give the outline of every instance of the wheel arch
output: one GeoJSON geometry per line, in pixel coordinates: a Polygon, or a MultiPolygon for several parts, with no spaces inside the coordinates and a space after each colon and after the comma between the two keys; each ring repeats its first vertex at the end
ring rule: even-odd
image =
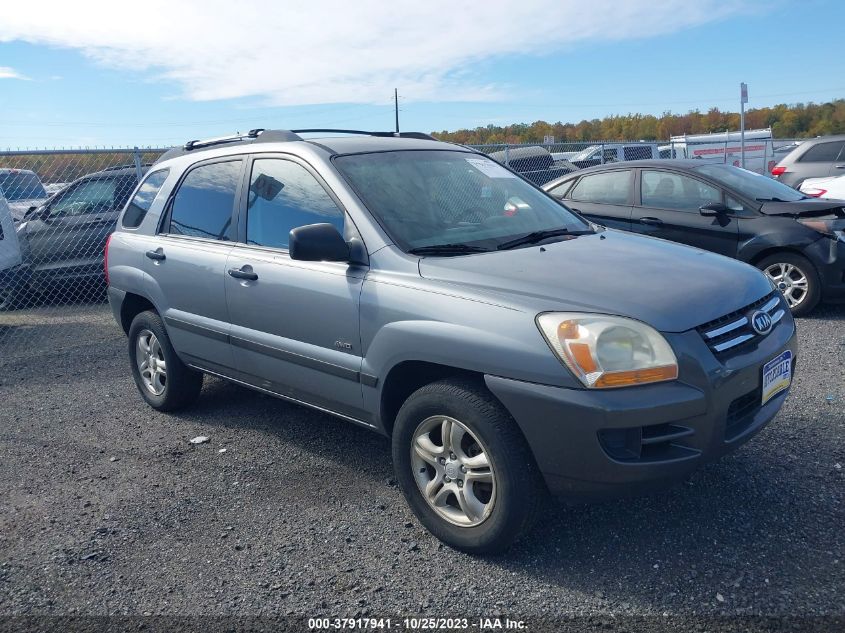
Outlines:
{"type": "Polygon", "coordinates": [[[153,303],[147,298],[141,295],[135,293],[127,292],[121,304],[120,311],[120,324],[125,334],[128,335],[131,324],[134,318],[143,311],[151,310],[159,314],[153,303]]]}

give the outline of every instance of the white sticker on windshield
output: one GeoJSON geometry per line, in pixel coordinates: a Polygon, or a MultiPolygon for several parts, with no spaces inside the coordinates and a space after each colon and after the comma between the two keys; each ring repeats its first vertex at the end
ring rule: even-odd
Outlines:
{"type": "Polygon", "coordinates": [[[465,158],[466,161],[485,175],[490,178],[516,178],[516,176],[499,164],[490,159],[478,158],[465,158]]]}

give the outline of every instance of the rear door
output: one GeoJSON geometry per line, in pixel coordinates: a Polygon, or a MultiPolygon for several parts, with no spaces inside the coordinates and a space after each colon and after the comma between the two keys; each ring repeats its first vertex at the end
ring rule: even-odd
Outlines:
{"type": "Polygon", "coordinates": [[[635,232],[686,244],[732,257],[736,257],[738,237],[738,220],[729,214],[721,214],[717,216],[702,216],[699,207],[712,203],[724,203],[723,191],[709,183],[680,172],[656,169],[641,169],[638,180],[640,194],[632,216],[632,227],[635,232]]]}
{"type": "Polygon", "coordinates": [[[583,175],[575,185],[569,188],[564,195],[567,206],[579,212],[595,222],[609,227],[624,230],[630,230],[633,195],[634,170],[621,168],[583,175]]]}
{"type": "Polygon", "coordinates": [[[288,251],[290,231],[295,227],[319,223],[330,223],[349,239],[356,235],[354,226],[328,187],[311,167],[290,155],[257,155],[252,161],[243,197],[240,224],[241,241],[229,254],[225,283],[232,326],[231,337],[237,368],[246,381],[282,395],[329,409],[360,420],[368,418],[362,409],[359,297],[367,268],[340,262],[309,262],[292,260],[288,251]]]}
{"type": "Polygon", "coordinates": [[[157,235],[146,241],[143,259],[148,278],[150,297],[164,320],[174,347],[184,361],[211,371],[230,374],[234,365],[229,338],[230,324],[225,292],[226,264],[237,234],[235,220],[236,201],[240,191],[244,160],[239,156],[201,162],[191,167],[183,176],[168,200],[157,235]]]}

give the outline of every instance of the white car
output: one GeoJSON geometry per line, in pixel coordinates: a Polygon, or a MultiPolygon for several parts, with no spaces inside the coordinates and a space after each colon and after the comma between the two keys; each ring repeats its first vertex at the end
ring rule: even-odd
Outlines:
{"type": "Polygon", "coordinates": [[[840,176],[805,179],[799,186],[799,190],[806,195],[812,197],[832,199],[841,199],[845,200],[845,175],[840,176]]]}

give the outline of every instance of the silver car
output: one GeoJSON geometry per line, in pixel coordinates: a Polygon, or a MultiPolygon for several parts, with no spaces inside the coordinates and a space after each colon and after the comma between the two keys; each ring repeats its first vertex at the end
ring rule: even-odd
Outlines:
{"type": "Polygon", "coordinates": [[[771,171],[772,176],[781,182],[797,189],[805,179],[841,175],[845,174],[845,135],[819,137],[800,144],[782,159],[771,171]]]}
{"type": "MultiPolygon", "coordinates": [[[[362,133],[313,139],[293,131],[254,131],[246,136],[189,143],[166,154],[154,165],[129,202],[106,248],[109,296],[115,318],[128,336],[129,365],[140,394],[151,407],[167,411],[196,401],[206,373],[328,413],[390,437],[397,481],[415,515],[438,539],[469,552],[488,552],[506,547],[542,515],[547,493],[585,501],[663,487],[743,444],[775,416],[787,396],[797,351],[794,323],[782,295],[754,267],[707,251],[593,225],[490,157],[419,134],[362,133]]],[[[390,459],[378,450],[372,459],[390,459]]]]}

